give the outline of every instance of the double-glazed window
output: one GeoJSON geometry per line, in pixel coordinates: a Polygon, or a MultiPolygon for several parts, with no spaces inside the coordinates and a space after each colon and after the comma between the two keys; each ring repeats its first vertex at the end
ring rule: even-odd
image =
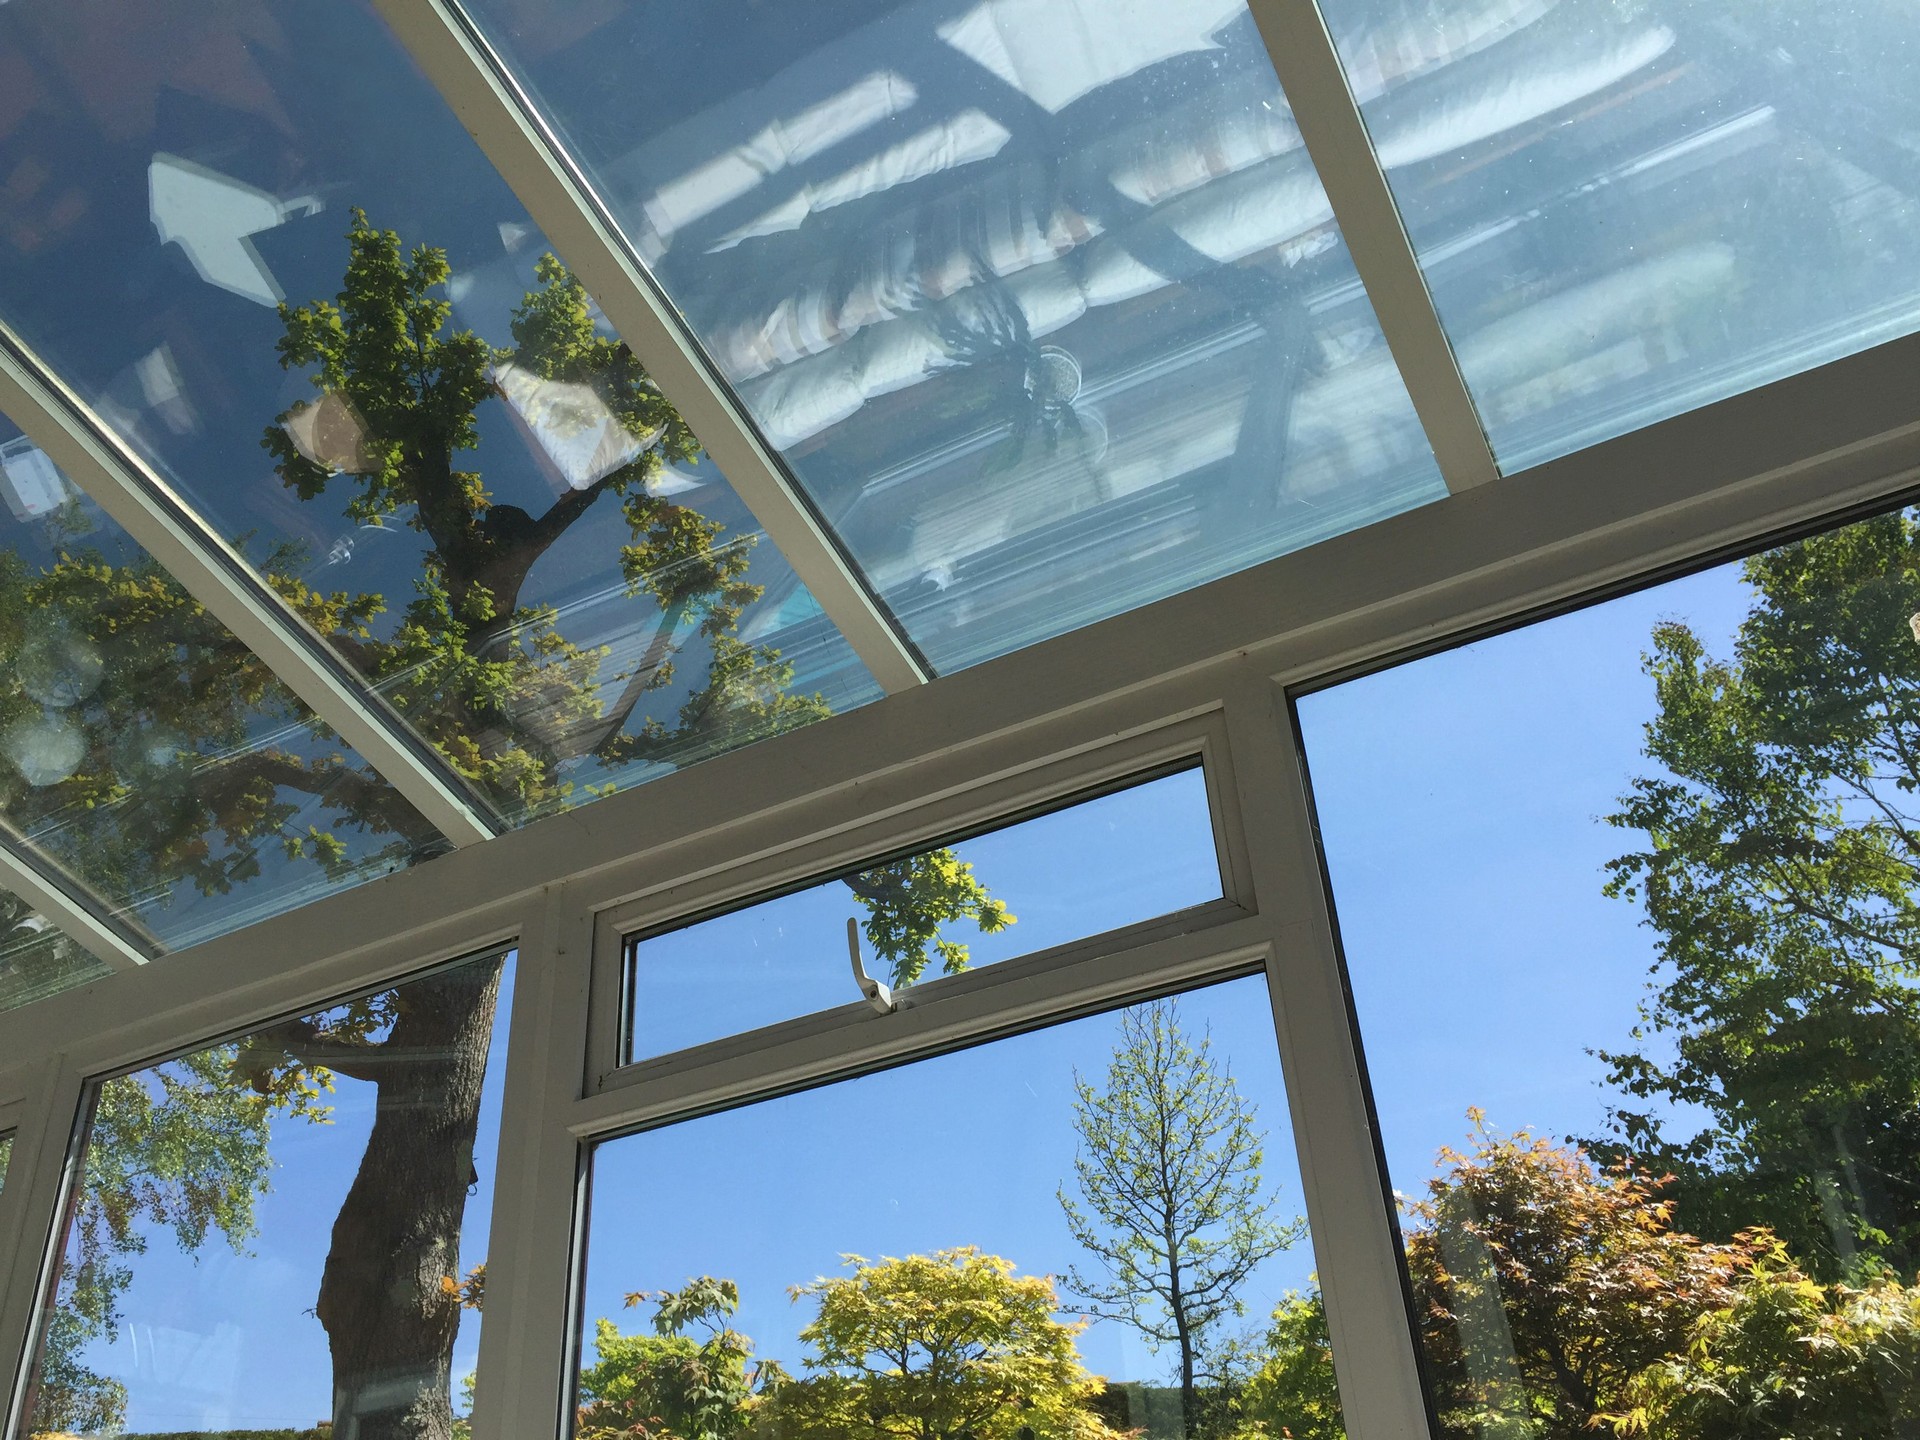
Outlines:
{"type": "Polygon", "coordinates": [[[1920,947],[1920,592],[1914,519],[1894,513],[1307,697],[1298,706],[1388,1169],[1399,1196],[1414,1314],[1440,1435],[1874,1436],[1902,1434],[1920,1411],[1920,947]]]}
{"type": "Polygon", "coordinates": [[[446,1436],[469,1408],[481,1300],[513,957],[492,954],[95,1084],[90,1091],[80,1164],[64,1211],[62,1249],[25,1398],[26,1433],[34,1436],[245,1433],[446,1436]]]}
{"type": "MultiPolygon", "coordinates": [[[[588,1440],[974,1436],[974,1440],[1377,1440],[1392,1385],[1437,1439],[1900,1437],[1920,1405],[1920,520],[1899,511],[1341,684],[1187,721],[886,814],[856,815],[751,861],[559,899],[539,951],[491,952],[135,1069],[88,1075],[65,1194],[17,1165],[4,1203],[58,1231],[19,1436],[252,1433],[373,1440],[558,1432],[588,1440]],[[540,1060],[507,1076],[503,1025],[519,969],[517,1036],[540,1060]],[[1339,919],[1328,932],[1318,857],[1339,919]]],[[[8,1108],[34,1156],[60,1146],[8,1108]]]]}

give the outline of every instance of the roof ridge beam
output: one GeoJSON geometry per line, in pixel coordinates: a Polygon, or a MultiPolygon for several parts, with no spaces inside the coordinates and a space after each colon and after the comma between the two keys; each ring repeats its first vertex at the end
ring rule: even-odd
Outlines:
{"type": "Polygon", "coordinates": [[[1315,0],[1247,0],[1252,13],[1386,341],[1450,492],[1458,493],[1499,477],[1500,473],[1475,404],[1465,382],[1335,44],[1315,0]]]}
{"type": "Polygon", "coordinates": [[[883,689],[891,693],[915,688],[933,676],[926,661],[771,447],[687,324],[628,242],[607,207],[504,62],[467,16],[448,0],[374,0],[375,7],[588,292],[709,453],[774,544],[883,689]]]}

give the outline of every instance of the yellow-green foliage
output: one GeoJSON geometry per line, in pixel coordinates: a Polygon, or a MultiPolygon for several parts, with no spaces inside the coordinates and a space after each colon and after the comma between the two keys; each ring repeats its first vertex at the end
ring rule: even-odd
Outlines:
{"type": "Polygon", "coordinates": [[[775,1392],[778,1431],[789,1440],[836,1440],[972,1436],[976,1440],[1100,1440],[1114,1433],[1088,1408],[1103,1386],[1082,1367],[1075,1342],[1084,1325],[1055,1319],[1058,1297],[1048,1278],[1016,1275],[1012,1262],[968,1246],[875,1261],[848,1256],[849,1275],[822,1278],[793,1290],[794,1299],[815,1301],[816,1315],[800,1334],[815,1352],[806,1359],[806,1377],[775,1392]]]}

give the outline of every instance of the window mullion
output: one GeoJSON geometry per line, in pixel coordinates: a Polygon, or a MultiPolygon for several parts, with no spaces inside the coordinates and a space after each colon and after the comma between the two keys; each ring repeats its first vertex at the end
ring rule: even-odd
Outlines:
{"type": "Polygon", "coordinates": [[[77,1066],[63,1053],[40,1063],[16,1130],[6,1182],[0,1189],[0,1384],[0,1436],[12,1436],[25,1430],[23,1404],[36,1346],[41,1299],[51,1279],[58,1222],[73,1184],[77,1157],[76,1126],[85,1095],[85,1082],[77,1066]]]}
{"type": "Polygon", "coordinates": [[[521,938],[509,1039],[488,1253],[485,1322],[482,1328],[473,1424],[476,1440],[565,1434],[575,1348],[569,1324],[581,1192],[581,1148],[565,1124],[584,1076],[593,916],[564,902],[565,890],[551,890],[531,907],[521,938]]]}
{"type": "Polygon", "coordinates": [[[1403,1440],[1430,1435],[1430,1428],[1408,1315],[1396,1237],[1316,846],[1305,782],[1293,747],[1284,694],[1262,674],[1250,669],[1231,691],[1226,708],[1233,781],[1238,791],[1261,916],[1270,933],[1268,976],[1300,1171],[1333,1346],[1346,1432],[1352,1440],[1403,1440]]]}

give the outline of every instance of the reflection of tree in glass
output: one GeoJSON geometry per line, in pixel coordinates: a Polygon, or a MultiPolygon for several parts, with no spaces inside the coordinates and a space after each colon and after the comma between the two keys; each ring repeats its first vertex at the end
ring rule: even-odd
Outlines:
{"type": "Polygon", "coordinates": [[[1263,1144],[1253,1105],[1241,1096],[1226,1063],[1215,1060],[1206,1030],[1195,1042],[1182,1027],[1177,1001],[1167,1000],[1129,1008],[1119,1016],[1119,1040],[1102,1089],[1076,1075],[1075,1120],[1081,1143],[1074,1162],[1079,1204],[1061,1190],[1058,1197],[1074,1237],[1099,1264],[1096,1272],[1069,1271],[1068,1286],[1097,1316],[1134,1326],[1154,1348],[1175,1346],[1185,1433],[1198,1434],[1202,1423],[1201,1388],[1206,1350],[1222,1322],[1245,1312],[1238,1290],[1259,1264],[1302,1238],[1305,1222],[1279,1223],[1271,1219],[1278,1196],[1262,1182],[1263,1144]]]}
{"type": "MultiPolygon", "coordinates": [[[[347,515],[364,524],[405,523],[431,541],[413,596],[389,634],[375,634],[384,594],[319,594],[291,576],[290,555],[269,559],[274,585],[413,721],[462,773],[509,809],[538,811],[568,802],[563,763],[590,750],[604,762],[675,761],[798,725],[825,713],[820,698],[790,694],[791,670],[773,650],[740,642],[733,628],[759,590],[745,581],[746,546],[720,543],[720,527],[648,488],[663,460],[692,461],[698,445],[625,348],[597,333],[582,287],[549,256],[514,319],[511,356],[448,326],[445,255],[427,246],[404,255],[398,238],[355,217],[339,302],[283,308],[282,362],[310,368],[331,413],[303,427],[296,410],[265,433],[285,482],[303,501],[348,484],[347,515]],[[477,445],[477,415],[508,363],[535,381],[584,387],[637,443],[613,447],[621,462],[539,516],[490,501],[479,474],[456,468],[459,452],[477,445]],[[567,641],[550,610],[520,603],[531,567],[604,495],[620,503],[630,537],[619,558],[630,589],[659,608],[659,629],[618,704],[606,708],[595,693],[600,654],[567,641]],[[626,725],[640,691],[667,683],[671,636],[693,618],[712,658],[671,724],[626,725]]],[[[150,1154],[151,1133],[102,1131],[89,1156],[120,1156],[142,1176],[136,1189],[107,1169],[94,1174],[75,1225],[103,1257],[137,1252],[149,1227],[169,1227],[189,1250],[217,1231],[237,1245],[252,1231],[251,1198],[265,1174],[265,1148],[239,1153],[225,1142],[241,1121],[264,1148],[266,1115],[258,1106],[327,1074],[378,1086],[376,1128],[335,1228],[316,1308],[334,1350],[336,1421],[362,1440],[447,1436],[451,1422],[448,1371],[460,1297],[441,1288],[455,1266],[500,965],[492,961],[442,972],[326,1020],[275,1026],[168,1098],[178,1132],[165,1156],[150,1154]],[[191,1220],[190,1188],[212,1211],[191,1220]]],[[[405,835],[415,854],[433,844],[409,806],[338,756],[244,744],[250,720],[284,701],[268,673],[157,569],[75,552],[41,575],[0,556],[0,655],[31,643],[22,617],[59,613],[113,663],[77,717],[86,748],[75,772],[33,795],[39,807],[125,799],[86,873],[140,891],[187,880],[216,892],[252,877],[262,839],[326,866],[345,864],[345,849],[332,829],[286,834],[285,789],[324,794],[336,827],[405,835]],[[183,786],[178,757],[204,743],[234,752],[183,786]]],[[[63,1284],[62,1323],[102,1331],[127,1274],[83,1267],[63,1284]]],[[[56,1328],[42,1373],[53,1378],[79,1341],[56,1328]]],[[[133,1102],[132,1081],[108,1082],[102,1115],[133,1102]]],[[[0,707],[28,704],[15,687],[0,687],[0,707]]]]}
{"type": "Polygon", "coordinates": [[[721,544],[722,525],[655,492],[662,464],[696,461],[699,443],[624,345],[598,332],[580,283],[549,255],[511,324],[516,348],[498,352],[471,331],[447,330],[451,304],[436,293],[449,274],[444,252],[425,246],[404,254],[397,234],[373,229],[356,213],[344,288],[337,300],[283,308],[282,364],[309,370],[322,399],[284,414],[263,438],[289,488],[311,502],[341,479],[353,486],[345,514],[362,525],[405,524],[431,540],[415,589],[391,638],[374,639],[368,623],[386,606],[384,596],[324,597],[288,584],[295,604],[343,606],[328,629],[361,672],[374,680],[458,768],[511,810],[543,810],[567,798],[561,762],[590,751],[607,761],[672,760],[697,744],[774,733],[824,714],[822,700],[788,695],[792,672],[773,650],[748,646],[733,634],[743,611],[762,591],[745,579],[750,543],[721,544]],[[522,605],[521,592],[533,566],[604,498],[619,505],[630,537],[618,560],[630,593],[651,599],[661,616],[655,635],[610,715],[596,694],[601,652],[581,649],[561,633],[551,608],[522,605]],[[460,453],[478,446],[478,408],[499,393],[517,397],[524,414],[545,386],[599,407],[630,443],[614,447],[595,475],[537,515],[490,499],[479,473],[458,469],[460,453]],[[707,680],[686,701],[674,728],[653,720],[631,735],[622,730],[640,692],[669,682],[672,636],[694,619],[713,656],[707,680]],[[297,422],[325,403],[350,416],[351,442],[320,449],[297,422]]]}

